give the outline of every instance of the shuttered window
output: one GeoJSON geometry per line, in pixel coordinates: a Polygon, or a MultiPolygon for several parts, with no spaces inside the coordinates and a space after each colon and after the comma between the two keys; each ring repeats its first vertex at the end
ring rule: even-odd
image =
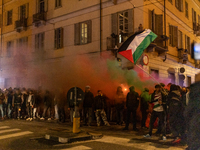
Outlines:
{"type": "Polygon", "coordinates": [[[54,40],[55,40],[54,44],[54,48],[57,49],[63,48],[63,39],[64,41],[63,36],[63,28],[59,28],[55,29],[54,37],[55,35],[54,40]]]}
{"type": "Polygon", "coordinates": [[[183,48],[183,35],[181,31],[179,29],[178,34],[178,48],[183,48]]]}
{"type": "Polygon", "coordinates": [[[196,11],[194,11],[193,7],[192,10],[192,19],[193,23],[196,23],[196,11]]]}
{"type": "Polygon", "coordinates": [[[18,7],[18,18],[21,20],[25,20],[23,19],[28,18],[29,6],[28,2],[27,4],[22,5],[18,7]]]}
{"type": "Polygon", "coordinates": [[[186,34],[185,37],[185,49],[187,49],[188,53],[191,54],[191,50],[190,37],[189,38],[186,34]]]}
{"type": "Polygon", "coordinates": [[[17,47],[19,50],[23,50],[22,51],[27,49],[28,43],[28,37],[23,37],[18,39],[17,40],[17,47]]]}
{"type": "Polygon", "coordinates": [[[173,47],[178,47],[178,27],[170,25],[169,26],[169,45],[173,47]]]}
{"type": "Polygon", "coordinates": [[[81,45],[89,43],[91,43],[92,39],[92,21],[90,20],[82,22],[81,22],[74,25],[75,33],[74,44],[77,45],[81,45]]]}
{"type": "Polygon", "coordinates": [[[42,13],[47,12],[48,8],[48,0],[36,0],[36,7],[37,5],[36,10],[37,8],[36,12],[38,13],[42,13]]]}
{"type": "Polygon", "coordinates": [[[61,4],[61,0],[55,0],[55,8],[63,6],[61,4]]]}
{"type": "Polygon", "coordinates": [[[178,10],[182,12],[183,10],[183,0],[175,0],[175,5],[178,10]]]}
{"type": "Polygon", "coordinates": [[[6,17],[7,21],[6,25],[11,25],[12,23],[12,10],[8,11],[7,12],[7,19],[6,17]]]}
{"type": "Polygon", "coordinates": [[[42,33],[38,33],[40,34],[36,34],[35,37],[35,50],[38,51],[43,51],[44,49],[44,35],[46,34],[42,33]]]}
{"type": "Polygon", "coordinates": [[[13,47],[14,41],[8,41],[7,43],[6,56],[8,57],[12,57],[13,55],[13,47]]]}
{"type": "Polygon", "coordinates": [[[188,9],[188,4],[185,0],[185,14],[186,18],[189,18],[188,9]]]}

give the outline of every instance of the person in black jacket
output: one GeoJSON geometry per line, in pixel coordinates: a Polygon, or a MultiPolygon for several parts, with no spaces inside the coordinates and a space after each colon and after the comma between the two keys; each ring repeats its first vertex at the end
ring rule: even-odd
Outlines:
{"type": "Polygon", "coordinates": [[[85,89],[85,95],[83,101],[83,112],[84,110],[83,114],[84,120],[85,125],[86,125],[90,126],[92,121],[92,109],[94,101],[94,97],[92,92],[90,92],[90,86],[86,86],[85,89]],[[87,114],[88,116],[88,124],[87,121],[87,114]]]}
{"type": "Polygon", "coordinates": [[[185,109],[184,114],[186,124],[187,134],[187,143],[188,147],[187,150],[199,150],[200,148],[200,128],[200,81],[198,81],[190,86],[190,88],[189,99],[190,99],[188,104],[185,109]]]}
{"type": "Polygon", "coordinates": [[[184,132],[184,118],[183,116],[184,106],[181,100],[181,94],[177,86],[177,85],[172,84],[170,88],[170,91],[168,97],[169,113],[169,118],[170,128],[172,133],[175,138],[173,142],[174,143],[180,142],[181,138],[180,140],[179,134],[181,136],[183,136],[184,132]]]}
{"type": "Polygon", "coordinates": [[[44,96],[44,106],[43,117],[39,119],[44,120],[45,116],[45,115],[49,108],[50,114],[50,115],[48,119],[49,120],[51,120],[51,109],[53,101],[53,97],[48,90],[47,90],[44,96]]]}
{"type": "Polygon", "coordinates": [[[19,90],[20,89],[16,89],[16,92],[13,96],[13,100],[12,101],[14,102],[12,102],[14,109],[15,114],[14,118],[18,118],[19,121],[20,117],[21,105],[22,99],[21,98],[21,94],[19,90]]]}
{"type": "Polygon", "coordinates": [[[105,125],[107,126],[111,126],[110,125],[107,120],[107,117],[105,112],[106,104],[106,99],[104,95],[103,95],[101,90],[98,90],[98,94],[97,95],[94,99],[94,105],[96,116],[97,122],[97,126],[100,126],[100,114],[102,118],[102,121],[103,119],[105,125]]]}
{"type": "Polygon", "coordinates": [[[134,131],[138,131],[138,129],[136,127],[137,120],[136,119],[136,111],[139,105],[139,94],[136,92],[135,91],[134,86],[132,86],[128,89],[130,89],[130,91],[127,95],[126,100],[127,113],[126,124],[125,128],[122,130],[128,130],[130,120],[130,116],[132,112],[133,120],[133,129],[134,131]]]}

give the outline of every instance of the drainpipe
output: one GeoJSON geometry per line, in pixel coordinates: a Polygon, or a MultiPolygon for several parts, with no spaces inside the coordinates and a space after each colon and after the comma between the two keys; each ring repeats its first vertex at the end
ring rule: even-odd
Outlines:
{"type": "Polygon", "coordinates": [[[102,0],[100,0],[100,54],[101,56],[102,48],[102,0]]]}
{"type": "MultiPolygon", "coordinates": [[[[164,0],[164,31],[165,39],[166,37],[166,0],[164,0]]],[[[166,39],[165,40],[165,49],[166,47],[166,39]]]]}
{"type": "Polygon", "coordinates": [[[3,0],[2,1],[2,15],[1,22],[2,20],[1,29],[1,44],[0,57],[0,71],[2,71],[1,64],[1,56],[2,58],[1,54],[2,56],[3,43],[3,4],[4,4],[3,0]]]}

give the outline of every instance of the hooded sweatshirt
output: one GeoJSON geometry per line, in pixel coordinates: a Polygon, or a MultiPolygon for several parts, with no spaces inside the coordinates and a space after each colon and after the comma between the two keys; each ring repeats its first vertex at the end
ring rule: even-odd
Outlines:
{"type": "Polygon", "coordinates": [[[130,89],[130,91],[127,95],[126,100],[126,106],[129,110],[130,109],[136,110],[138,108],[139,102],[138,97],[139,99],[139,94],[136,92],[135,91],[134,86],[132,86],[128,89],[130,89]]]}

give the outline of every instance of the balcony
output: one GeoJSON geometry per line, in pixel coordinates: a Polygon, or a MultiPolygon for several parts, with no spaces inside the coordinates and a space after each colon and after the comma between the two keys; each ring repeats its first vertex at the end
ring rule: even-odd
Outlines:
{"type": "Polygon", "coordinates": [[[200,24],[196,23],[193,23],[193,30],[195,35],[196,33],[196,36],[200,36],[200,24]]]}
{"type": "Polygon", "coordinates": [[[188,50],[187,49],[179,48],[178,50],[178,54],[179,62],[184,63],[182,64],[186,64],[188,60],[188,50]]]}
{"type": "Polygon", "coordinates": [[[42,26],[40,25],[45,25],[47,18],[47,12],[43,12],[41,13],[37,13],[33,15],[33,24],[37,27],[42,26]]]}
{"type": "Polygon", "coordinates": [[[27,26],[27,18],[25,18],[15,21],[15,30],[18,32],[22,32],[20,31],[26,30],[27,26]]]}

